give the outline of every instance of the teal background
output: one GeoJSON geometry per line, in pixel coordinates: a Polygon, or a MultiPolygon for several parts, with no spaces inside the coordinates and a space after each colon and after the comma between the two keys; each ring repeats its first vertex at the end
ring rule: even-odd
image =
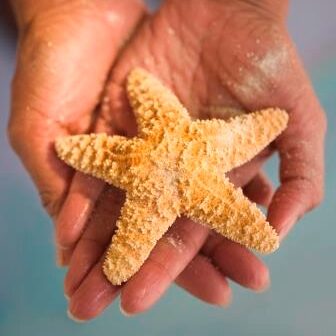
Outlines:
{"type": "MultiPolygon", "coordinates": [[[[326,187],[326,198],[321,207],[302,219],[285,242],[279,252],[265,259],[272,273],[272,287],[267,293],[255,294],[234,285],[234,299],[230,309],[224,310],[203,304],[176,287],[171,288],[162,300],[148,313],[132,318],[126,318],[119,313],[118,302],[109,308],[103,316],[87,324],[77,325],[66,317],[66,301],[63,295],[62,283],[65,271],[55,267],[51,223],[42,210],[32,184],[17,159],[8,147],[5,128],[8,116],[9,86],[14,64],[15,50],[13,38],[1,23],[0,28],[0,316],[0,336],[7,336],[110,335],[222,335],[239,336],[244,335],[301,336],[336,336],[336,270],[335,266],[336,234],[336,208],[335,204],[336,188],[335,162],[336,116],[334,109],[336,105],[336,23],[334,16],[336,5],[335,0],[295,0],[292,5],[289,23],[291,33],[297,43],[321,101],[327,112],[329,121],[329,130],[327,138],[326,187]]],[[[268,173],[276,180],[277,172],[277,160],[273,159],[267,166],[268,173]]]]}

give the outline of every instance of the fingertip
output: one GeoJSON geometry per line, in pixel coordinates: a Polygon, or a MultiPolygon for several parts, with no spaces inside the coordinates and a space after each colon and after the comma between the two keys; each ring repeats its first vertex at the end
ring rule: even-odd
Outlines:
{"type": "Polygon", "coordinates": [[[279,235],[280,241],[284,239],[297,221],[307,210],[307,206],[308,202],[309,194],[302,190],[300,190],[299,182],[292,180],[294,181],[287,182],[280,186],[274,195],[270,205],[267,218],[279,235]]]}
{"type": "MultiPolygon", "coordinates": [[[[120,310],[122,314],[129,317],[130,316],[142,313],[146,311],[152,307],[152,306],[158,299],[161,294],[157,294],[151,291],[151,289],[146,287],[145,283],[141,285],[140,283],[139,286],[136,282],[134,286],[127,287],[127,282],[121,290],[120,299],[120,310]]],[[[147,287],[150,285],[147,283],[147,287]]]]}
{"type": "Polygon", "coordinates": [[[260,293],[260,294],[265,292],[269,290],[271,286],[271,280],[269,280],[265,282],[264,285],[259,287],[258,289],[254,289],[255,294],[256,293],[260,293]]]}
{"type": "Polygon", "coordinates": [[[176,280],[177,285],[178,285],[195,297],[208,304],[220,307],[226,307],[230,305],[232,297],[232,292],[227,280],[223,274],[203,255],[199,254],[192,260],[178,277],[176,280]]]}
{"type": "Polygon", "coordinates": [[[266,265],[253,254],[253,253],[242,246],[226,239],[221,238],[217,236],[212,236],[207,242],[203,249],[203,251],[213,262],[218,268],[223,275],[231,279],[242,286],[250,289],[254,291],[261,291],[269,285],[270,277],[269,271],[266,265]]]}
{"type": "Polygon", "coordinates": [[[230,307],[232,303],[233,299],[233,294],[228,282],[226,278],[222,275],[223,280],[221,282],[217,289],[218,289],[217,296],[212,299],[205,301],[209,304],[220,307],[224,309],[226,309],[230,307]]]}
{"type": "Polygon", "coordinates": [[[131,313],[126,310],[123,306],[120,300],[119,308],[122,315],[126,317],[131,317],[135,315],[135,313],[131,313]]]}
{"type": "Polygon", "coordinates": [[[249,288],[253,290],[253,291],[257,293],[261,293],[267,291],[269,288],[271,283],[269,270],[266,266],[262,265],[258,270],[255,270],[254,274],[255,275],[251,277],[250,283],[249,281],[250,286],[249,288]]]}
{"type": "Polygon", "coordinates": [[[72,295],[70,295],[69,310],[76,319],[87,321],[95,318],[103,312],[116,298],[119,292],[119,287],[114,286],[107,281],[102,271],[102,262],[100,260],[90,272],[72,295]]]}
{"type": "Polygon", "coordinates": [[[245,264],[245,268],[241,270],[240,280],[239,284],[257,293],[260,293],[265,291],[269,288],[270,284],[270,273],[268,268],[265,264],[249,251],[248,252],[250,255],[250,264],[245,264]]]}
{"type": "Polygon", "coordinates": [[[232,292],[230,288],[229,289],[226,294],[225,297],[220,304],[217,303],[218,306],[224,309],[228,309],[231,306],[233,298],[232,292]]]}
{"type": "Polygon", "coordinates": [[[75,316],[74,315],[70,310],[69,308],[67,311],[67,315],[69,319],[77,323],[81,323],[80,324],[87,322],[88,321],[80,319],[75,316]]]}

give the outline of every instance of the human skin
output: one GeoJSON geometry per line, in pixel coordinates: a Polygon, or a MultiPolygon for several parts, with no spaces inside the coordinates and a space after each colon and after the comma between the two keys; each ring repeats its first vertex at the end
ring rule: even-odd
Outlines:
{"type": "Polygon", "coordinates": [[[57,0],[53,1],[13,0],[11,4],[16,18],[19,34],[17,64],[12,86],[12,104],[8,130],[9,140],[32,178],[39,192],[43,205],[51,217],[55,220],[66,195],[74,172],[60,162],[56,156],[53,146],[56,137],[81,132],[87,132],[91,129],[95,115],[95,110],[111,67],[120,50],[145,15],[145,7],[140,0],[128,0],[120,2],[87,2],[79,0],[65,1],[57,0]]]}
{"type": "MultiPolygon", "coordinates": [[[[55,1],[51,3],[47,1],[13,0],[12,7],[16,17],[19,34],[19,43],[17,65],[12,87],[12,106],[8,129],[9,140],[33,179],[41,198],[43,205],[55,223],[59,223],[60,211],[73,180],[73,171],[57,159],[54,149],[54,142],[57,137],[70,134],[87,132],[94,129],[95,118],[101,119],[102,111],[96,110],[109,71],[120,49],[146,15],[144,6],[140,1],[131,0],[111,2],[55,1]]],[[[179,284],[196,296],[208,302],[222,304],[223,299],[211,290],[212,286],[220,288],[223,281],[220,275],[203,256],[199,256],[180,276],[179,284]],[[202,280],[198,281],[197,269],[209,268],[209,282],[203,285],[202,280]]],[[[77,174],[70,193],[75,209],[71,217],[74,221],[70,228],[70,232],[83,224],[91,209],[89,205],[97,196],[100,184],[95,180],[77,174]],[[83,178],[86,182],[85,187],[76,191],[76,186],[83,178]]],[[[107,210],[95,211],[97,225],[93,226],[97,233],[110,229],[119,211],[121,199],[118,191],[111,189],[105,205],[107,210]]],[[[261,173],[248,186],[248,194],[253,195],[261,204],[269,199],[271,190],[268,182],[261,173]],[[261,195],[255,192],[256,186],[263,186],[265,192],[261,195]]],[[[257,289],[264,287],[267,280],[267,269],[260,263],[260,274],[266,274],[266,277],[245,275],[247,286],[257,289]]],[[[68,263],[72,254],[72,248],[61,249],[58,241],[56,245],[58,265],[64,265],[68,263]]],[[[244,181],[248,181],[259,167],[255,165],[255,169],[248,172],[244,181]]],[[[88,250],[88,256],[95,255],[95,243],[88,250]]],[[[236,183],[244,184],[243,180],[235,178],[236,183]]],[[[83,276],[84,266],[78,276],[83,276]]],[[[109,230],[107,238],[111,239],[109,230]]]]}
{"type": "MultiPolygon", "coordinates": [[[[290,114],[290,123],[287,130],[268,151],[278,150],[281,158],[281,185],[273,197],[269,210],[269,220],[283,238],[299,217],[320,202],[323,192],[323,143],[326,126],[324,115],[285,28],[286,3],[282,1],[229,1],[201,0],[197,2],[171,0],[165,2],[160,12],[145,21],[121,55],[112,72],[102,105],[97,115],[94,130],[133,135],[135,131],[134,121],[126,100],[123,86],[126,75],[134,66],[143,66],[159,77],[175,91],[194,117],[221,117],[216,109],[208,110],[207,106],[229,106],[251,110],[272,106],[284,107],[290,114]]],[[[125,312],[136,313],[146,310],[159,298],[174,279],[183,287],[207,302],[224,306],[230,301],[230,290],[226,279],[230,278],[247,287],[258,290],[264,288],[269,280],[267,268],[249,251],[215,235],[208,236],[207,230],[198,224],[182,219],[163,238],[139,272],[121,288],[121,305],[125,312]]],[[[72,315],[84,320],[97,316],[117,295],[120,289],[110,285],[101,273],[101,259],[112,234],[122,199],[120,193],[80,174],[76,174],[69,189],[71,173],[48,152],[54,163],[52,171],[64,187],[46,190],[65,190],[57,194],[50,192],[44,195],[54,195],[48,205],[56,220],[58,241],[64,248],[62,255],[65,262],[72,256],[65,284],[66,293],[70,298],[69,307],[72,315]],[[96,201],[96,207],[90,219],[86,221],[96,201]],[[59,175],[62,170],[68,174],[59,175]]],[[[10,124],[10,138],[19,152],[29,170],[40,177],[46,155],[37,154],[41,166],[30,168],[28,154],[32,156],[32,143],[39,144],[42,138],[32,139],[28,132],[23,135],[18,129],[18,120],[27,122],[23,112],[26,105],[30,106],[31,100],[21,96],[23,83],[30,83],[29,77],[14,91],[15,104],[13,110],[14,117],[10,124]],[[29,152],[26,144],[15,144],[20,141],[29,143],[29,152]]],[[[265,158],[265,153],[230,176],[237,185],[243,185],[255,177],[246,189],[251,198],[267,206],[271,195],[269,184],[258,171],[265,158]],[[265,186],[265,192],[260,196],[260,186],[265,186]]],[[[79,128],[69,108],[69,131],[57,134],[82,133],[86,129],[79,128]]],[[[44,106],[55,113],[64,109],[63,105],[55,105],[62,93],[44,106]]],[[[47,128],[49,150],[56,136],[44,122],[30,126],[47,128]]],[[[51,182],[51,175],[39,184],[41,190],[51,182]]],[[[77,102],[82,104],[83,96],[77,102]]]]}
{"type": "MultiPolygon", "coordinates": [[[[324,115],[285,27],[286,4],[282,2],[257,3],[240,1],[186,1],[168,0],[159,12],[145,22],[121,56],[110,77],[102,110],[102,119],[98,120],[97,128],[112,132],[117,130],[130,135],[134,135],[134,128],[124,128],[132,118],[123,89],[125,78],[134,66],[143,66],[159,77],[174,90],[192,114],[196,118],[222,117],[207,106],[231,106],[248,110],[255,110],[268,106],[278,106],[287,110],[290,116],[289,127],[270,148],[278,151],[281,160],[280,169],[281,184],[272,199],[268,213],[269,220],[282,239],[301,215],[321,202],[323,191],[323,146],[326,123],[324,115]]],[[[229,278],[248,287],[259,288],[253,282],[266,284],[269,276],[263,265],[247,250],[217,236],[207,237],[207,231],[203,227],[182,219],[158,245],[148,260],[136,275],[121,288],[121,305],[124,311],[133,314],[146,310],[159,298],[174,279],[192,292],[197,292],[196,282],[187,285],[179,274],[186,266],[192,274],[192,265],[204,256],[212,260],[198,274],[197,283],[209,284],[209,268],[215,265],[222,279],[217,281],[220,285],[211,287],[203,299],[212,303],[223,304],[229,302],[230,292],[225,278],[229,278]],[[171,244],[172,236],[178,243],[171,244]],[[201,254],[196,255],[202,245],[201,254]],[[182,246],[183,254],[178,251],[182,246]]],[[[119,288],[111,287],[101,275],[101,259],[109,240],[99,232],[96,221],[91,221],[74,251],[66,281],[66,292],[71,297],[69,305],[72,314],[82,319],[92,318],[117,296],[119,288]],[[97,242],[103,247],[92,249],[92,241],[97,242]],[[89,301],[95,303],[88,309],[85,303],[89,301]]],[[[77,230],[59,232],[59,238],[65,245],[75,237],[77,230]]],[[[64,209],[65,217],[73,215],[71,205],[67,210],[67,200],[64,209]]],[[[64,217],[59,227],[65,229],[67,221],[64,217]]],[[[104,194],[99,201],[100,205],[105,202],[104,194]]]]}

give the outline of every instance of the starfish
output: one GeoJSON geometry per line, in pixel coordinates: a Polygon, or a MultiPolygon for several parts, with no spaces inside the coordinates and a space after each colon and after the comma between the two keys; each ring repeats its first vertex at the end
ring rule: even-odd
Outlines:
{"type": "Polygon", "coordinates": [[[82,172],[92,175],[126,191],[126,199],[117,222],[117,230],[107,251],[102,271],[113,285],[119,285],[127,280],[138,271],[158,241],[179,216],[184,215],[212,229],[231,240],[263,253],[271,253],[279,247],[278,235],[255,204],[247,199],[240,188],[236,188],[224,174],[230,170],[243,164],[251,159],[271,142],[285,129],[288,119],[287,113],[279,109],[267,109],[233,118],[228,121],[214,119],[208,120],[193,120],[175,95],[158,80],[141,68],[132,71],[128,77],[127,88],[128,96],[136,117],[138,128],[138,136],[133,138],[103,134],[77,135],[57,139],[55,146],[59,157],[69,165],[82,172]]]}

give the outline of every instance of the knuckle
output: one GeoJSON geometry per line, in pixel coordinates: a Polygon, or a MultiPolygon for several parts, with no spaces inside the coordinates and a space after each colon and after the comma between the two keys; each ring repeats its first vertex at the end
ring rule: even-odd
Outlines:
{"type": "Polygon", "coordinates": [[[175,276],[172,274],[171,273],[169,266],[168,266],[161,260],[152,256],[150,256],[149,259],[152,264],[153,265],[154,265],[159,272],[171,282],[175,279],[175,276]]]}

